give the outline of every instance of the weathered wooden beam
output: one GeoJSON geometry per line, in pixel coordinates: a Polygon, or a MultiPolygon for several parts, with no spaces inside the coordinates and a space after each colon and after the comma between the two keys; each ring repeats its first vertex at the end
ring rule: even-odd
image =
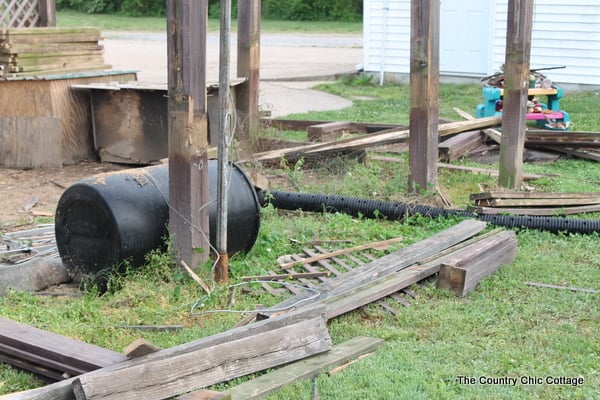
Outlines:
{"type": "Polygon", "coordinates": [[[505,79],[503,111],[502,116],[502,140],[500,144],[500,162],[498,183],[503,187],[515,189],[521,186],[522,180],[523,157],[525,137],[527,106],[527,98],[529,85],[531,40],[533,20],[533,6],[534,0],[508,0],[508,10],[506,44],[506,54],[504,72],[505,79]]]}
{"type": "Polygon", "coordinates": [[[526,133],[526,138],[525,145],[532,145],[555,145],[575,147],[600,147],[600,133],[594,132],[571,132],[540,130],[528,130],[526,133]]]}
{"type": "MultiPolygon", "coordinates": [[[[481,168],[456,165],[442,163],[438,163],[438,167],[441,168],[464,171],[475,173],[488,174],[492,176],[498,176],[500,171],[496,170],[488,169],[481,168]]],[[[523,180],[534,180],[549,176],[558,176],[555,175],[531,174],[523,174],[523,180]]]]}
{"type": "Polygon", "coordinates": [[[409,122],[411,134],[409,140],[409,190],[415,192],[429,189],[437,184],[438,136],[439,92],[439,44],[440,2],[436,0],[411,0],[411,34],[410,57],[410,113],[409,122]]]}
{"type": "MultiPolygon", "coordinates": [[[[93,374],[101,372],[114,371],[129,367],[142,365],[149,361],[163,360],[195,351],[259,334],[307,320],[316,318],[322,315],[324,311],[324,306],[317,306],[291,311],[284,314],[247,325],[238,327],[227,331],[153,353],[139,358],[126,361],[88,374],[93,374]]],[[[39,388],[11,394],[0,397],[3,400],[76,400],[71,384],[75,378],[71,378],[39,388]]]]}
{"type": "MultiPolygon", "coordinates": [[[[501,134],[498,130],[490,128],[486,128],[488,129],[483,129],[482,131],[487,137],[493,141],[498,144],[500,144],[501,140],[501,134]]],[[[467,120],[472,120],[476,119],[475,117],[463,110],[459,108],[455,107],[454,110],[460,115],[467,120]]]]}
{"type": "Polygon", "coordinates": [[[333,138],[334,134],[337,134],[334,136],[339,136],[345,132],[351,132],[352,128],[352,123],[345,121],[334,121],[336,122],[319,123],[321,124],[311,125],[307,127],[307,134],[308,140],[312,142],[316,142],[329,141],[333,138]],[[329,134],[327,137],[324,135],[329,134]]]}
{"type": "Polygon", "coordinates": [[[209,198],[208,181],[208,159],[207,155],[208,143],[206,86],[206,52],[207,0],[167,0],[168,83],[168,107],[169,121],[168,125],[169,175],[169,228],[177,259],[184,260],[191,268],[196,268],[209,258],[209,238],[208,207],[209,198]]]}
{"type": "Polygon", "coordinates": [[[449,289],[455,292],[457,296],[463,297],[474,289],[481,280],[497,271],[501,266],[513,262],[516,256],[518,246],[515,233],[511,231],[504,231],[486,238],[470,248],[470,253],[466,255],[461,259],[455,259],[450,262],[444,262],[440,268],[437,286],[439,288],[449,289]]]}
{"type": "Polygon", "coordinates": [[[469,211],[478,214],[498,214],[521,215],[544,216],[572,215],[577,214],[600,212],[600,204],[598,205],[575,206],[567,207],[562,206],[558,207],[546,207],[540,208],[524,207],[520,208],[506,207],[487,207],[475,206],[469,207],[469,211]]]}
{"type": "Polygon", "coordinates": [[[147,355],[161,350],[160,348],[145,340],[140,338],[139,338],[123,349],[123,353],[130,358],[135,358],[147,355]]]}
{"type": "Polygon", "coordinates": [[[195,391],[187,394],[176,397],[176,400],[230,400],[233,398],[228,394],[220,392],[204,389],[201,390],[195,391]]]}
{"type": "MultiPolygon", "coordinates": [[[[237,76],[246,78],[246,81],[237,88],[237,110],[244,117],[239,123],[247,132],[247,137],[253,140],[257,138],[260,127],[259,102],[260,84],[260,37],[261,15],[261,0],[246,0],[238,3],[237,64],[237,76]]],[[[246,135],[241,135],[243,139],[246,135]]]]}
{"type": "Polygon", "coordinates": [[[0,318],[0,354],[8,356],[5,361],[9,358],[21,361],[16,366],[53,379],[57,379],[56,372],[64,379],[70,377],[125,361],[127,357],[119,353],[64,336],[6,319],[0,318]]]}
{"type": "MultiPolygon", "coordinates": [[[[406,141],[409,136],[409,130],[405,129],[392,129],[384,131],[336,141],[332,142],[303,145],[290,148],[274,150],[255,154],[250,158],[239,162],[245,162],[274,160],[278,160],[284,157],[323,154],[327,154],[327,152],[337,152],[345,150],[356,150],[396,143],[406,141]]],[[[480,118],[472,121],[463,121],[440,124],[438,135],[443,136],[497,125],[502,121],[500,116],[480,118]]]]}
{"type": "Polygon", "coordinates": [[[210,347],[161,360],[152,361],[148,360],[142,364],[121,369],[117,371],[100,371],[94,375],[88,374],[79,376],[72,383],[76,400],[108,400],[112,399],[127,400],[158,400],[195,390],[211,385],[291,362],[330,350],[331,342],[324,319],[319,317],[255,335],[231,341],[210,347]]]}
{"type": "MultiPolygon", "coordinates": [[[[228,389],[223,393],[231,395],[231,399],[242,399],[249,400],[262,398],[276,391],[285,386],[293,383],[299,380],[304,380],[312,378],[336,366],[345,364],[366,355],[373,353],[386,342],[382,339],[363,337],[356,337],[338,345],[332,347],[328,352],[295,362],[289,365],[280,368],[261,376],[228,389]]],[[[181,398],[177,400],[185,400],[181,398]]]]}
{"type": "Polygon", "coordinates": [[[479,147],[483,144],[483,136],[481,131],[466,131],[451,137],[438,144],[439,155],[439,159],[445,162],[449,162],[454,161],[462,157],[468,156],[471,151],[479,147]]]}

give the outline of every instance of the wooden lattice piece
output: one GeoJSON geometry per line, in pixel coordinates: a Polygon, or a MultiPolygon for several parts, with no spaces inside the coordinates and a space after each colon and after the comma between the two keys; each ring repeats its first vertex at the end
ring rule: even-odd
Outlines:
{"type": "Polygon", "coordinates": [[[5,28],[11,28],[34,27],[39,25],[40,18],[39,7],[39,0],[0,0],[0,27],[5,28]]]}

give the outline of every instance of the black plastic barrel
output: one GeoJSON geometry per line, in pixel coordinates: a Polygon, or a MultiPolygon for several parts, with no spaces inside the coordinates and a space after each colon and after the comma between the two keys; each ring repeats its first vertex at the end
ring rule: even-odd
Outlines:
{"type": "MultiPolygon", "coordinates": [[[[121,270],[125,260],[133,267],[142,265],[148,252],[154,249],[164,248],[168,232],[169,205],[168,165],[162,165],[97,175],[77,182],[64,192],[57,206],[55,222],[56,242],[61,259],[72,277],[78,280],[84,277],[94,277],[97,283],[106,283],[106,277],[112,273],[121,270]]],[[[232,164],[228,197],[228,253],[248,252],[254,244],[260,227],[260,206],[255,189],[245,173],[237,165],[232,164]]],[[[215,245],[217,180],[217,160],[210,160],[208,171],[210,199],[209,211],[210,243],[215,245]]]]}

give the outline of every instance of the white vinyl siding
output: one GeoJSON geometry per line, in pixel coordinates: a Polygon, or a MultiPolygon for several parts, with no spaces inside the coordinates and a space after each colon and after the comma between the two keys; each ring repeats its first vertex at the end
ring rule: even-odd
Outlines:
{"type": "MultiPolygon", "coordinates": [[[[558,83],[593,85],[600,85],[600,0],[536,0],[534,4],[534,14],[530,68],[540,68],[556,66],[565,66],[566,68],[544,72],[554,81],[558,83]]],[[[364,29],[364,71],[378,73],[383,65],[385,72],[408,74],[410,58],[410,0],[364,0],[364,29]],[[387,30],[383,28],[384,14],[384,6],[387,2],[388,7],[387,22],[387,30]],[[384,32],[386,48],[382,51],[384,32]]],[[[484,34],[490,39],[479,42],[492,47],[487,67],[480,75],[469,71],[473,65],[465,65],[461,73],[459,65],[452,68],[453,74],[476,77],[497,72],[505,59],[506,29],[508,0],[494,0],[489,3],[490,11],[493,16],[484,34]]],[[[441,21],[441,27],[453,26],[451,21],[441,21]]],[[[474,44],[472,40],[467,43],[460,44],[466,48],[474,44]]]]}

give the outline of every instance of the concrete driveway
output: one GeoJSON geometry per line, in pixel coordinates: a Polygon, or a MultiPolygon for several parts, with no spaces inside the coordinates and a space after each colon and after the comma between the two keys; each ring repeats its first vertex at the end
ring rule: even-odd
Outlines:
{"type": "MultiPolygon", "coordinates": [[[[351,105],[351,101],[309,89],[319,82],[335,79],[339,75],[356,72],[357,65],[362,63],[362,35],[263,33],[261,37],[261,72],[260,102],[262,110],[270,110],[273,117],[279,117],[294,113],[302,113],[315,110],[326,110],[346,108],[351,105]]],[[[167,84],[167,52],[166,33],[122,32],[104,32],[105,62],[117,70],[138,70],[138,81],[146,83],[167,84]]],[[[219,59],[219,33],[209,33],[207,37],[207,81],[218,83],[219,59]]],[[[235,75],[236,65],[236,37],[232,34],[231,41],[231,72],[235,75]]]]}

